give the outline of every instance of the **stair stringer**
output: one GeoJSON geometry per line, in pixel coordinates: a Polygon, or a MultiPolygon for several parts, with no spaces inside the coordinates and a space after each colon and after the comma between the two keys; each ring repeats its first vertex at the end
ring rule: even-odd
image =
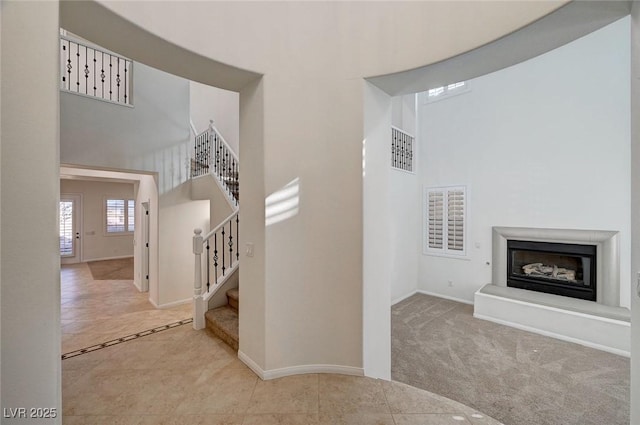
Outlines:
{"type": "Polygon", "coordinates": [[[229,193],[220,179],[211,172],[191,179],[191,196],[192,200],[212,200],[221,204],[226,203],[229,209],[229,213],[235,209],[236,207],[234,198],[229,193]]]}
{"type": "Polygon", "coordinates": [[[224,281],[217,285],[214,285],[215,291],[213,287],[209,298],[206,293],[204,296],[208,304],[208,310],[211,310],[227,304],[227,297],[226,292],[230,289],[239,288],[239,266],[237,262],[235,268],[231,273],[227,275],[224,281]]]}
{"type": "Polygon", "coordinates": [[[194,329],[199,330],[205,328],[205,313],[212,309],[226,304],[226,290],[239,287],[239,262],[236,262],[233,266],[228,269],[225,276],[219,279],[217,283],[211,284],[209,291],[198,295],[194,296],[194,307],[193,311],[194,323],[194,329]],[[219,305],[221,298],[225,301],[219,305]]]}

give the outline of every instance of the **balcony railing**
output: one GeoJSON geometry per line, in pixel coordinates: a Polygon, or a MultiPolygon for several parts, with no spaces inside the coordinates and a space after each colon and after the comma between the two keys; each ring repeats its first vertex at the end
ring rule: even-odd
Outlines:
{"type": "Polygon", "coordinates": [[[106,101],[124,105],[132,105],[131,86],[133,64],[131,60],[91,45],[78,41],[61,34],[60,39],[61,71],[61,89],[71,93],[98,98],[106,101]]]}
{"type": "Polygon", "coordinates": [[[239,203],[239,159],[213,124],[211,120],[209,129],[195,136],[194,143],[194,152],[191,162],[191,178],[196,177],[212,173],[219,181],[230,200],[232,207],[237,207],[239,203]]]}
{"type": "Polygon", "coordinates": [[[398,128],[392,126],[391,155],[391,164],[393,168],[405,171],[412,172],[414,171],[414,138],[413,136],[398,128]]]}

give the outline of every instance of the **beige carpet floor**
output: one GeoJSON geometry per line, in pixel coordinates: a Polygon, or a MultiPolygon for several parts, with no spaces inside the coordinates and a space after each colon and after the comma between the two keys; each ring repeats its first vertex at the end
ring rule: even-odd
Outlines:
{"type": "Polygon", "coordinates": [[[134,272],[133,257],[129,258],[117,259],[110,260],[92,261],[87,263],[91,272],[92,276],[94,280],[134,280],[134,272]]]}
{"type": "Polygon", "coordinates": [[[473,306],[421,294],[417,294],[393,306],[392,311],[392,379],[447,397],[482,411],[508,425],[629,425],[630,363],[628,358],[473,318],[473,306]]]}

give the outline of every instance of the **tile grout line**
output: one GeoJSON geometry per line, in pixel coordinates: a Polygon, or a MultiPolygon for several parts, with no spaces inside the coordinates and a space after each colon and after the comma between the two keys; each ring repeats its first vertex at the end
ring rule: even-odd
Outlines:
{"type": "MultiPolygon", "coordinates": [[[[385,401],[389,410],[390,415],[394,425],[397,425],[394,414],[391,410],[391,406],[388,399],[386,389],[384,384],[381,384],[382,388],[383,395],[385,399],[385,401]]],[[[393,381],[388,381],[391,382],[393,381]]]]}
{"type": "Polygon", "coordinates": [[[255,390],[258,384],[258,381],[260,378],[256,376],[256,380],[255,380],[253,389],[252,390],[250,398],[249,396],[249,401],[247,404],[247,406],[242,415],[242,424],[244,425],[247,419],[249,412],[248,412],[251,405],[251,403],[255,394],[255,390]]]}
{"type": "Polygon", "coordinates": [[[132,334],[119,338],[107,341],[103,343],[95,344],[91,346],[77,350],[62,354],[61,360],[64,360],[95,351],[130,341],[146,336],[151,335],[186,324],[192,323],[193,319],[191,318],[181,320],[132,334]]]}

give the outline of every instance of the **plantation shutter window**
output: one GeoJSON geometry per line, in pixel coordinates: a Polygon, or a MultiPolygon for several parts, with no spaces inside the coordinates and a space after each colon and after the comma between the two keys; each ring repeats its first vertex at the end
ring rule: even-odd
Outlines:
{"type": "Polygon", "coordinates": [[[464,190],[456,189],[447,192],[447,249],[460,252],[464,251],[464,223],[465,199],[464,190]]]}
{"type": "Polygon", "coordinates": [[[106,199],[106,233],[110,234],[123,233],[129,233],[134,231],[135,223],[135,200],[115,199],[106,199]]]}
{"type": "Polygon", "coordinates": [[[432,249],[442,249],[444,245],[444,195],[442,191],[429,191],[428,196],[428,247],[432,249]]]}
{"type": "Polygon", "coordinates": [[[428,253],[459,256],[464,256],[466,252],[466,187],[438,187],[438,188],[425,188],[424,207],[425,226],[424,243],[424,252],[428,253]]]}
{"type": "Polygon", "coordinates": [[[128,226],[127,230],[130,232],[133,232],[135,227],[135,201],[133,200],[128,200],[128,209],[127,220],[128,226]]]}

